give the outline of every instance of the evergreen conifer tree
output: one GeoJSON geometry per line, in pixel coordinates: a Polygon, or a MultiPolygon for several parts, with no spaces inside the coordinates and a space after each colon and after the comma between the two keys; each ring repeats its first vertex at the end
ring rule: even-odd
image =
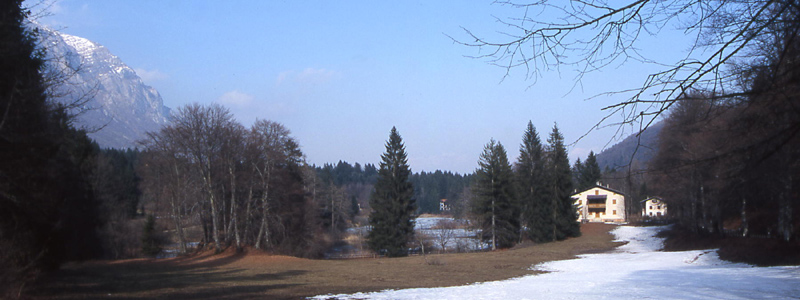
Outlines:
{"type": "Polygon", "coordinates": [[[100,249],[95,233],[97,222],[94,197],[87,179],[91,168],[91,143],[84,133],[70,127],[68,115],[62,107],[48,105],[45,83],[40,73],[43,66],[42,52],[36,47],[36,30],[29,29],[25,20],[29,15],[21,0],[0,1],[0,292],[0,298],[5,297],[4,289],[31,279],[39,270],[54,269],[65,260],[94,257],[100,249]]]}
{"type": "Polygon", "coordinates": [[[601,179],[602,173],[596,158],[596,156],[592,150],[583,164],[578,176],[578,180],[579,184],[577,188],[580,191],[588,189],[596,185],[599,180],[601,179]]]}
{"type": "Polygon", "coordinates": [[[504,147],[498,142],[492,140],[485,147],[479,161],[480,168],[476,171],[476,180],[473,186],[475,197],[472,207],[473,214],[479,219],[482,231],[482,239],[488,243],[493,250],[512,247],[516,243],[520,228],[518,203],[515,198],[514,189],[513,174],[504,147]]]}
{"type": "Polygon", "coordinates": [[[552,215],[554,221],[552,225],[552,240],[560,240],[570,237],[575,237],[580,236],[580,225],[577,221],[578,214],[571,196],[573,189],[571,170],[567,151],[564,142],[564,138],[558,129],[557,125],[554,125],[553,130],[548,138],[547,157],[547,184],[546,188],[550,191],[549,195],[552,205],[552,215]]]}
{"type": "Polygon", "coordinates": [[[158,241],[155,225],[155,219],[153,215],[148,215],[148,216],[144,225],[142,235],[142,254],[149,257],[154,257],[160,253],[162,249],[161,248],[158,241]]]}
{"type": "Polygon", "coordinates": [[[582,190],[583,183],[582,178],[582,176],[584,172],[584,166],[580,158],[577,158],[572,168],[572,170],[573,186],[577,188],[578,190],[582,190]]]}
{"type": "Polygon", "coordinates": [[[526,130],[523,136],[523,140],[520,146],[520,155],[515,169],[517,182],[519,203],[522,214],[522,224],[526,229],[526,234],[528,238],[536,242],[542,242],[549,241],[547,238],[548,229],[552,223],[551,204],[547,199],[547,191],[544,187],[544,150],[537,132],[531,121],[529,122],[526,130]]]}
{"type": "Polygon", "coordinates": [[[402,139],[394,126],[386,145],[386,152],[381,156],[382,160],[373,192],[370,199],[370,204],[373,210],[369,218],[371,229],[368,236],[368,244],[374,251],[392,257],[407,256],[407,243],[413,239],[414,232],[416,205],[413,195],[413,187],[409,180],[411,173],[402,139]]]}

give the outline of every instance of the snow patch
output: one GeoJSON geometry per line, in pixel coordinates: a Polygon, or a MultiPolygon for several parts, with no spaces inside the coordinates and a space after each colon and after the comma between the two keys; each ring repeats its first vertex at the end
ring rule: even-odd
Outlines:
{"type": "Polygon", "coordinates": [[[663,239],[654,236],[666,227],[638,227],[622,226],[612,231],[618,241],[629,242],[610,253],[580,255],[578,259],[549,262],[534,266],[538,270],[545,270],[551,273],[457,287],[390,290],[374,293],[360,293],[348,295],[320,295],[313,299],[644,299],[796,299],[800,293],[800,266],[776,267],[754,267],[750,265],[719,260],[715,250],[703,250],[676,252],[658,252],[663,246],[663,239]]]}

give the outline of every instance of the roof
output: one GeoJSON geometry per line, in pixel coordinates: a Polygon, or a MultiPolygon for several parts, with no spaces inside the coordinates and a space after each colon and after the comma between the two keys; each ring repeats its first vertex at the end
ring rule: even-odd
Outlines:
{"type": "Polygon", "coordinates": [[[656,200],[663,201],[663,199],[661,197],[653,196],[640,201],[641,202],[645,202],[651,200],[656,200]]]}
{"type": "Polygon", "coordinates": [[[624,192],[604,186],[600,185],[595,185],[591,187],[580,192],[573,194],[572,196],[582,193],[595,188],[599,188],[608,191],[618,194],[623,195],[624,197],[625,193],[624,192]]]}

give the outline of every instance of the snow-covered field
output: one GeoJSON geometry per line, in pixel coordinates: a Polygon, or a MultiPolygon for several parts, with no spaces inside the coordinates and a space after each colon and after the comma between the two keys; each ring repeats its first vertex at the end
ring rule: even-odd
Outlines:
{"type": "Polygon", "coordinates": [[[611,253],[581,255],[578,259],[550,262],[534,266],[535,269],[550,271],[544,274],[527,276],[501,281],[481,283],[458,287],[391,290],[374,293],[360,293],[349,295],[336,295],[316,296],[317,299],[535,299],[800,299],[800,266],[780,267],[754,267],[746,264],[732,263],[720,260],[714,250],[705,250],[678,252],[658,252],[664,242],[653,235],[664,227],[620,227],[613,231],[618,240],[630,242],[611,253]]]}

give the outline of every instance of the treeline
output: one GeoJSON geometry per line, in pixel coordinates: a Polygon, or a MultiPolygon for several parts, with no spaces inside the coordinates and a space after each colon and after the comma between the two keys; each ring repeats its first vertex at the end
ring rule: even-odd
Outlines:
{"type": "Polygon", "coordinates": [[[323,180],[327,180],[338,186],[340,186],[357,183],[368,184],[374,184],[377,178],[378,171],[374,164],[367,164],[363,166],[357,162],[352,166],[348,162],[340,161],[336,164],[325,164],[320,167],[316,167],[317,173],[323,180]]]}
{"type": "Polygon", "coordinates": [[[98,232],[103,249],[103,258],[115,259],[137,257],[141,255],[143,225],[141,218],[141,193],[139,187],[141,179],[137,173],[139,158],[139,150],[131,149],[124,150],[112,149],[101,149],[97,144],[93,143],[94,170],[90,177],[94,195],[98,200],[98,216],[100,220],[98,232]]]}
{"type": "Polygon", "coordinates": [[[696,98],[689,98],[678,103],[670,113],[660,140],[660,150],[651,164],[651,187],[669,204],[669,214],[674,217],[684,226],[692,231],[707,234],[777,237],[787,241],[797,238],[797,233],[800,226],[800,189],[797,185],[797,179],[800,174],[800,143],[796,134],[800,128],[800,115],[793,106],[800,104],[796,99],[768,99],[774,97],[782,98],[786,95],[756,95],[736,101],[723,101],[701,94],[695,94],[696,98]]]}
{"type": "Polygon", "coordinates": [[[229,246],[239,249],[247,246],[279,253],[308,257],[320,256],[331,241],[336,228],[340,228],[341,220],[350,218],[352,211],[341,190],[318,176],[314,169],[307,166],[297,142],[283,125],[268,120],[258,120],[248,129],[234,120],[228,109],[216,104],[207,105],[191,104],[178,108],[172,123],[156,133],[150,133],[144,144],[139,173],[142,178],[142,191],[159,217],[170,222],[164,222],[174,233],[180,252],[186,252],[189,233],[200,232],[202,244],[219,251],[229,246]]]}
{"type": "MultiPolygon", "coordinates": [[[[472,174],[464,175],[447,171],[438,170],[434,172],[421,172],[411,174],[409,178],[414,190],[413,197],[417,204],[417,214],[440,214],[440,201],[446,198],[449,210],[444,213],[460,216],[464,213],[465,206],[462,200],[465,190],[470,186],[472,174]]],[[[357,203],[361,210],[369,212],[369,197],[378,176],[378,168],[372,164],[363,165],[356,163],[352,165],[348,162],[340,161],[335,164],[326,164],[322,166],[315,167],[318,177],[326,184],[332,184],[344,191],[344,198],[351,199],[351,203],[357,203]]],[[[364,224],[363,217],[358,224],[364,224]]]]}
{"type": "Polygon", "coordinates": [[[573,175],[563,137],[555,125],[547,140],[548,145],[543,145],[534,126],[529,122],[520,147],[520,154],[516,163],[512,166],[508,159],[506,149],[501,143],[491,140],[485,147],[479,161],[479,168],[475,176],[470,203],[471,215],[481,229],[481,237],[492,249],[507,248],[527,239],[537,242],[546,242],[580,236],[580,227],[577,221],[578,216],[571,196],[574,191],[573,177],[582,177],[573,175]]]}
{"type": "Polygon", "coordinates": [[[671,109],[660,137],[659,151],[651,165],[652,188],[669,203],[669,214],[677,217],[681,225],[700,233],[769,236],[788,241],[797,239],[800,226],[800,111],[800,37],[800,11],[796,1],[780,4],[786,9],[769,11],[769,17],[779,21],[772,22],[770,26],[758,27],[764,31],[754,37],[758,47],[751,48],[753,60],[737,63],[731,76],[736,76],[741,85],[733,88],[736,92],[723,94],[719,91],[695,91],[688,93],[671,109]]]}
{"type": "Polygon", "coordinates": [[[418,213],[422,214],[426,213],[431,214],[445,213],[450,214],[456,217],[463,217],[466,213],[466,206],[464,200],[464,196],[469,193],[469,188],[472,182],[473,176],[472,174],[463,175],[447,171],[438,170],[434,172],[426,172],[424,171],[411,175],[409,179],[414,188],[414,197],[417,201],[418,213]],[[440,211],[440,201],[445,199],[446,211],[440,211]]]}

